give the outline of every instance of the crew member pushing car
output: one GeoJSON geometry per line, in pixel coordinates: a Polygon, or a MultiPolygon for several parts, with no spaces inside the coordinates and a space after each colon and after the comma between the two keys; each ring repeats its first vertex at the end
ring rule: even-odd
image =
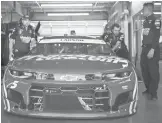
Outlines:
{"type": "Polygon", "coordinates": [[[108,24],[107,24],[104,29],[104,33],[101,37],[106,43],[107,41],[108,36],[111,32],[110,28],[108,26],[108,24]]]}
{"type": "Polygon", "coordinates": [[[111,33],[109,33],[105,39],[106,42],[110,43],[111,47],[114,52],[116,52],[117,56],[127,59],[129,59],[129,54],[126,46],[124,40],[124,34],[120,32],[121,28],[120,25],[115,23],[115,24],[112,25],[111,29],[111,33]]]}
{"type": "Polygon", "coordinates": [[[142,45],[141,62],[140,61],[141,66],[142,74],[146,89],[147,90],[142,93],[144,94],[148,94],[149,99],[153,100],[157,100],[157,91],[160,77],[159,72],[159,64],[160,54],[159,41],[160,35],[161,21],[154,16],[153,11],[154,7],[153,3],[145,3],[143,7],[143,13],[145,17],[145,19],[143,25],[143,36],[142,45]]]}
{"type": "Polygon", "coordinates": [[[33,46],[34,48],[35,40],[34,31],[32,26],[28,24],[31,22],[29,22],[29,18],[26,16],[20,19],[20,23],[19,26],[16,27],[12,33],[9,38],[10,39],[9,44],[9,46],[10,52],[9,57],[11,61],[14,55],[14,58],[23,57],[21,56],[27,55],[32,48],[33,46]],[[31,45],[32,43],[32,46],[31,45]]]}

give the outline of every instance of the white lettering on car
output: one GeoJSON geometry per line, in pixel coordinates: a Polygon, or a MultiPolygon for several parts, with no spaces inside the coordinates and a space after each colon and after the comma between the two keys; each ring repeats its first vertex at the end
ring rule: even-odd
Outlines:
{"type": "Polygon", "coordinates": [[[81,60],[96,61],[111,63],[117,64],[118,63],[122,63],[123,68],[127,67],[128,65],[128,61],[124,59],[115,57],[113,56],[107,57],[109,56],[100,56],[84,55],[50,55],[48,56],[38,55],[36,56],[32,56],[24,57],[24,60],[30,60],[36,58],[35,60],[37,61],[50,60],[59,60],[63,59],[70,60],[74,60],[76,59],[81,60]]]}
{"type": "Polygon", "coordinates": [[[104,58],[101,58],[100,61],[102,62],[104,62],[108,59],[104,58]]]}
{"type": "Polygon", "coordinates": [[[11,83],[6,86],[10,88],[12,89],[15,89],[16,88],[18,83],[19,83],[19,81],[15,81],[11,83]]]}
{"type": "Polygon", "coordinates": [[[61,41],[85,41],[82,39],[61,39],[61,41]]]}
{"type": "Polygon", "coordinates": [[[41,56],[37,56],[36,61],[41,61],[47,58],[46,56],[40,55],[41,56]]]}
{"type": "Polygon", "coordinates": [[[50,54],[50,56],[45,57],[45,60],[51,60],[53,58],[50,54]]]}
{"type": "Polygon", "coordinates": [[[69,57],[67,58],[69,59],[77,59],[77,57],[71,57],[73,56],[69,57]]]}
{"type": "Polygon", "coordinates": [[[94,56],[90,56],[88,59],[88,60],[93,61],[100,61],[101,59],[101,58],[94,56]]]}
{"type": "Polygon", "coordinates": [[[60,60],[62,58],[60,57],[51,57],[51,58],[47,60],[60,60]]]}
{"type": "Polygon", "coordinates": [[[80,60],[86,60],[86,58],[77,58],[80,60]]]}
{"type": "Polygon", "coordinates": [[[112,63],[113,59],[107,59],[106,63],[107,62],[110,63],[111,61],[112,63]]]}
{"type": "Polygon", "coordinates": [[[45,59],[41,58],[37,58],[36,61],[43,61],[45,59]]]}

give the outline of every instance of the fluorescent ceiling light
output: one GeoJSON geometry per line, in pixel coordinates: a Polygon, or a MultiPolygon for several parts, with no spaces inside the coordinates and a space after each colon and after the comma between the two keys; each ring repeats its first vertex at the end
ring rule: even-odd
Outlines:
{"type": "MultiPolygon", "coordinates": [[[[89,12],[96,11],[94,12],[100,11],[98,12],[103,11],[108,11],[105,9],[92,9],[94,10],[90,9],[45,9],[47,13],[51,13],[62,12],[60,13],[64,12],[62,13],[69,12],[67,13],[71,12],[75,12],[73,13],[80,12],[89,12]]],[[[34,10],[37,12],[41,11],[38,9],[39,10],[34,10]]]]}
{"type": "Polygon", "coordinates": [[[154,14],[161,14],[161,12],[154,12],[154,14]]]}
{"type": "Polygon", "coordinates": [[[161,3],[154,3],[154,5],[161,5],[161,3]]]}
{"type": "Polygon", "coordinates": [[[89,15],[89,13],[48,13],[48,16],[78,16],[85,15],[89,15]]]}
{"type": "MultiPolygon", "coordinates": [[[[161,12],[152,12],[155,14],[161,14],[161,12]]],[[[142,11],[141,14],[143,14],[142,11]]]]}
{"type": "Polygon", "coordinates": [[[41,4],[41,7],[70,7],[75,6],[79,7],[92,6],[92,4],[41,4]]]}

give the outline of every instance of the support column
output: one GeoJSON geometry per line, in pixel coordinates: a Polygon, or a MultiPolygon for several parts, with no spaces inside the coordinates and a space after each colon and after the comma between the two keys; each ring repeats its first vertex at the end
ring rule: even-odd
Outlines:
{"type": "MultiPolygon", "coordinates": [[[[129,46],[128,35],[128,15],[126,13],[124,16],[124,28],[125,42],[126,46],[127,44],[127,46],[129,50],[129,46]]],[[[124,10],[124,12],[128,11],[129,10],[124,10]]]]}
{"type": "Polygon", "coordinates": [[[126,2],[128,1],[124,2],[124,27],[125,41],[126,46],[127,45],[129,51],[129,39],[128,35],[129,37],[128,28],[128,17],[129,13],[128,8],[128,2],[126,2]]]}
{"type": "Polygon", "coordinates": [[[161,21],[162,19],[162,1],[161,3],[161,21]]]}

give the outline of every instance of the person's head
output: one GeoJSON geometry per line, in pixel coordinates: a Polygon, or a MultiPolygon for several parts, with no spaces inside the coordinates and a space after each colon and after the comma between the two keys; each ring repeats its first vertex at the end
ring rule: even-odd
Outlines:
{"type": "Polygon", "coordinates": [[[72,30],[71,33],[71,35],[75,36],[76,34],[75,30],[72,30]]]}
{"type": "Polygon", "coordinates": [[[116,36],[119,35],[121,28],[119,24],[116,23],[112,25],[111,29],[112,33],[116,36]]]}
{"type": "Polygon", "coordinates": [[[151,3],[149,2],[150,3],[145,3],[143,6],[143,15],[146,17],[152,14],[153,13],[154,5],[151,1],[151,3]]]}
{"type": "Polygon", "coordinates": [[[22,25],[27,26],[29,26],[30,22],[29,17],[27,16],[23,16],[25,17],[21,18],[22,25]]]}

